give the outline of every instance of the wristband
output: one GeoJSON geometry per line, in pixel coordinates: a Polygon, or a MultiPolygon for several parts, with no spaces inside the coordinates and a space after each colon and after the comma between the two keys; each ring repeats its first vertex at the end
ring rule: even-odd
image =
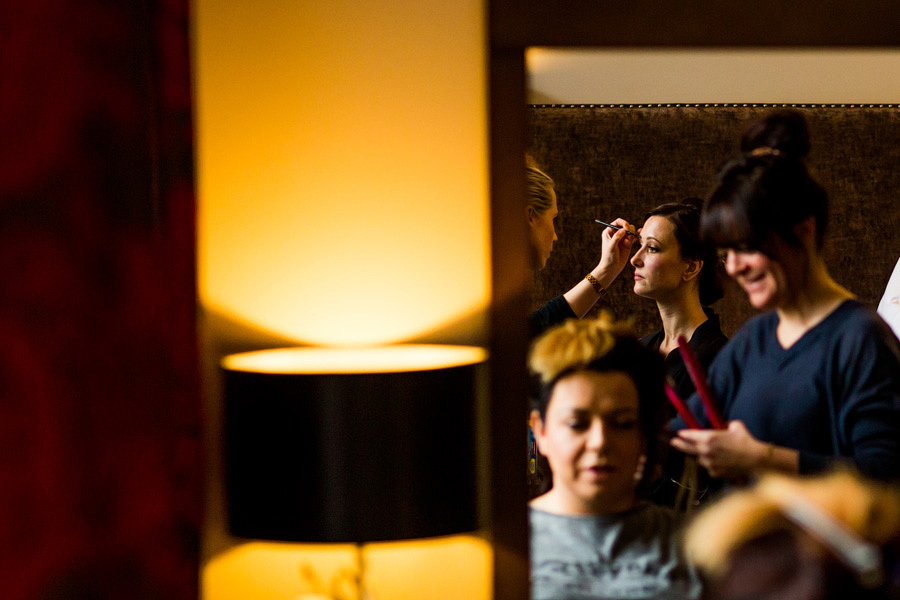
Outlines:
{"type": "Polygon", "coordinates": [[[605,288],[602,287],[599,282],[592,274],[588,273],[585,278],[590,284],[597,293],[598,295],[602,295],[605,291],[605,288]]]}

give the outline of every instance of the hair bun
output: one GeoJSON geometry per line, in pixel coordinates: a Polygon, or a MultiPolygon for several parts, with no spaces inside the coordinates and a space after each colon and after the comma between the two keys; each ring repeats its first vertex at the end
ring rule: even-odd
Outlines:
{"type": "MultiPolygon", "coordinates": [[[[747,153],[751,153],[758,148],[767,148],[777,151],[769,153],[775,155],[780,154],[802,159],[808,156],[810,149],[809,131],[806,120],[802,113],[796,110],[789,109],[772,112],[762,119],[755,122],[748,128],[741,140],[741,151],[747,153]]],[[[764,153],[757,152],[757,156],[764,153]]]]}

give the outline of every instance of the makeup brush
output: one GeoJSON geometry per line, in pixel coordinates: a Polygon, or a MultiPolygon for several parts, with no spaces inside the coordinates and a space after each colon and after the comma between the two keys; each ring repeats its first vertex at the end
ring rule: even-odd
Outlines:
{"type": "MultiPolygon", "coordinates": [[[[616,230],[622,229],[622,227],[607,223],[597,219],[594,219],[594,222],[616,230]]],[[[626,230],[626,234],[633,236],[639,240],[641,239],[639,235],[633,232],[626,230]]]]}

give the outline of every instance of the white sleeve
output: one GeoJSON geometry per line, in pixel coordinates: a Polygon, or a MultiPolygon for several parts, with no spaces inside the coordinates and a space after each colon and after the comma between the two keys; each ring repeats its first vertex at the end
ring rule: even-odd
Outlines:
{"type": "Polygon", "coordinates": [[[878,314],[885,320],[897,336],[900,337],[900,261],[899,259],[893,271],[877,309],[878,314]]]}

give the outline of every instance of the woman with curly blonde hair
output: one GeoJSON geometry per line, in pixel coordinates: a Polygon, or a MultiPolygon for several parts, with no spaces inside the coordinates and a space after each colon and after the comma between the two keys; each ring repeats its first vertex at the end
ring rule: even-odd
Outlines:
{"type": "Polygon", "coordinates": [[[700,593],[699,580],[678,549],[679,518],[675,511],[641,500],[658,459],[659,438],[664,416],[663,365],[661,355],[641,345],[630,329],[603,316],[596,320],[570,320],[548,331],[534,343],[529,359],[530,368],[540,376],[543,390],[531,417],[539,450],[548,460],[553,478],[552,489],[530,502],[532,599],[697,598],[700,593]]]}

